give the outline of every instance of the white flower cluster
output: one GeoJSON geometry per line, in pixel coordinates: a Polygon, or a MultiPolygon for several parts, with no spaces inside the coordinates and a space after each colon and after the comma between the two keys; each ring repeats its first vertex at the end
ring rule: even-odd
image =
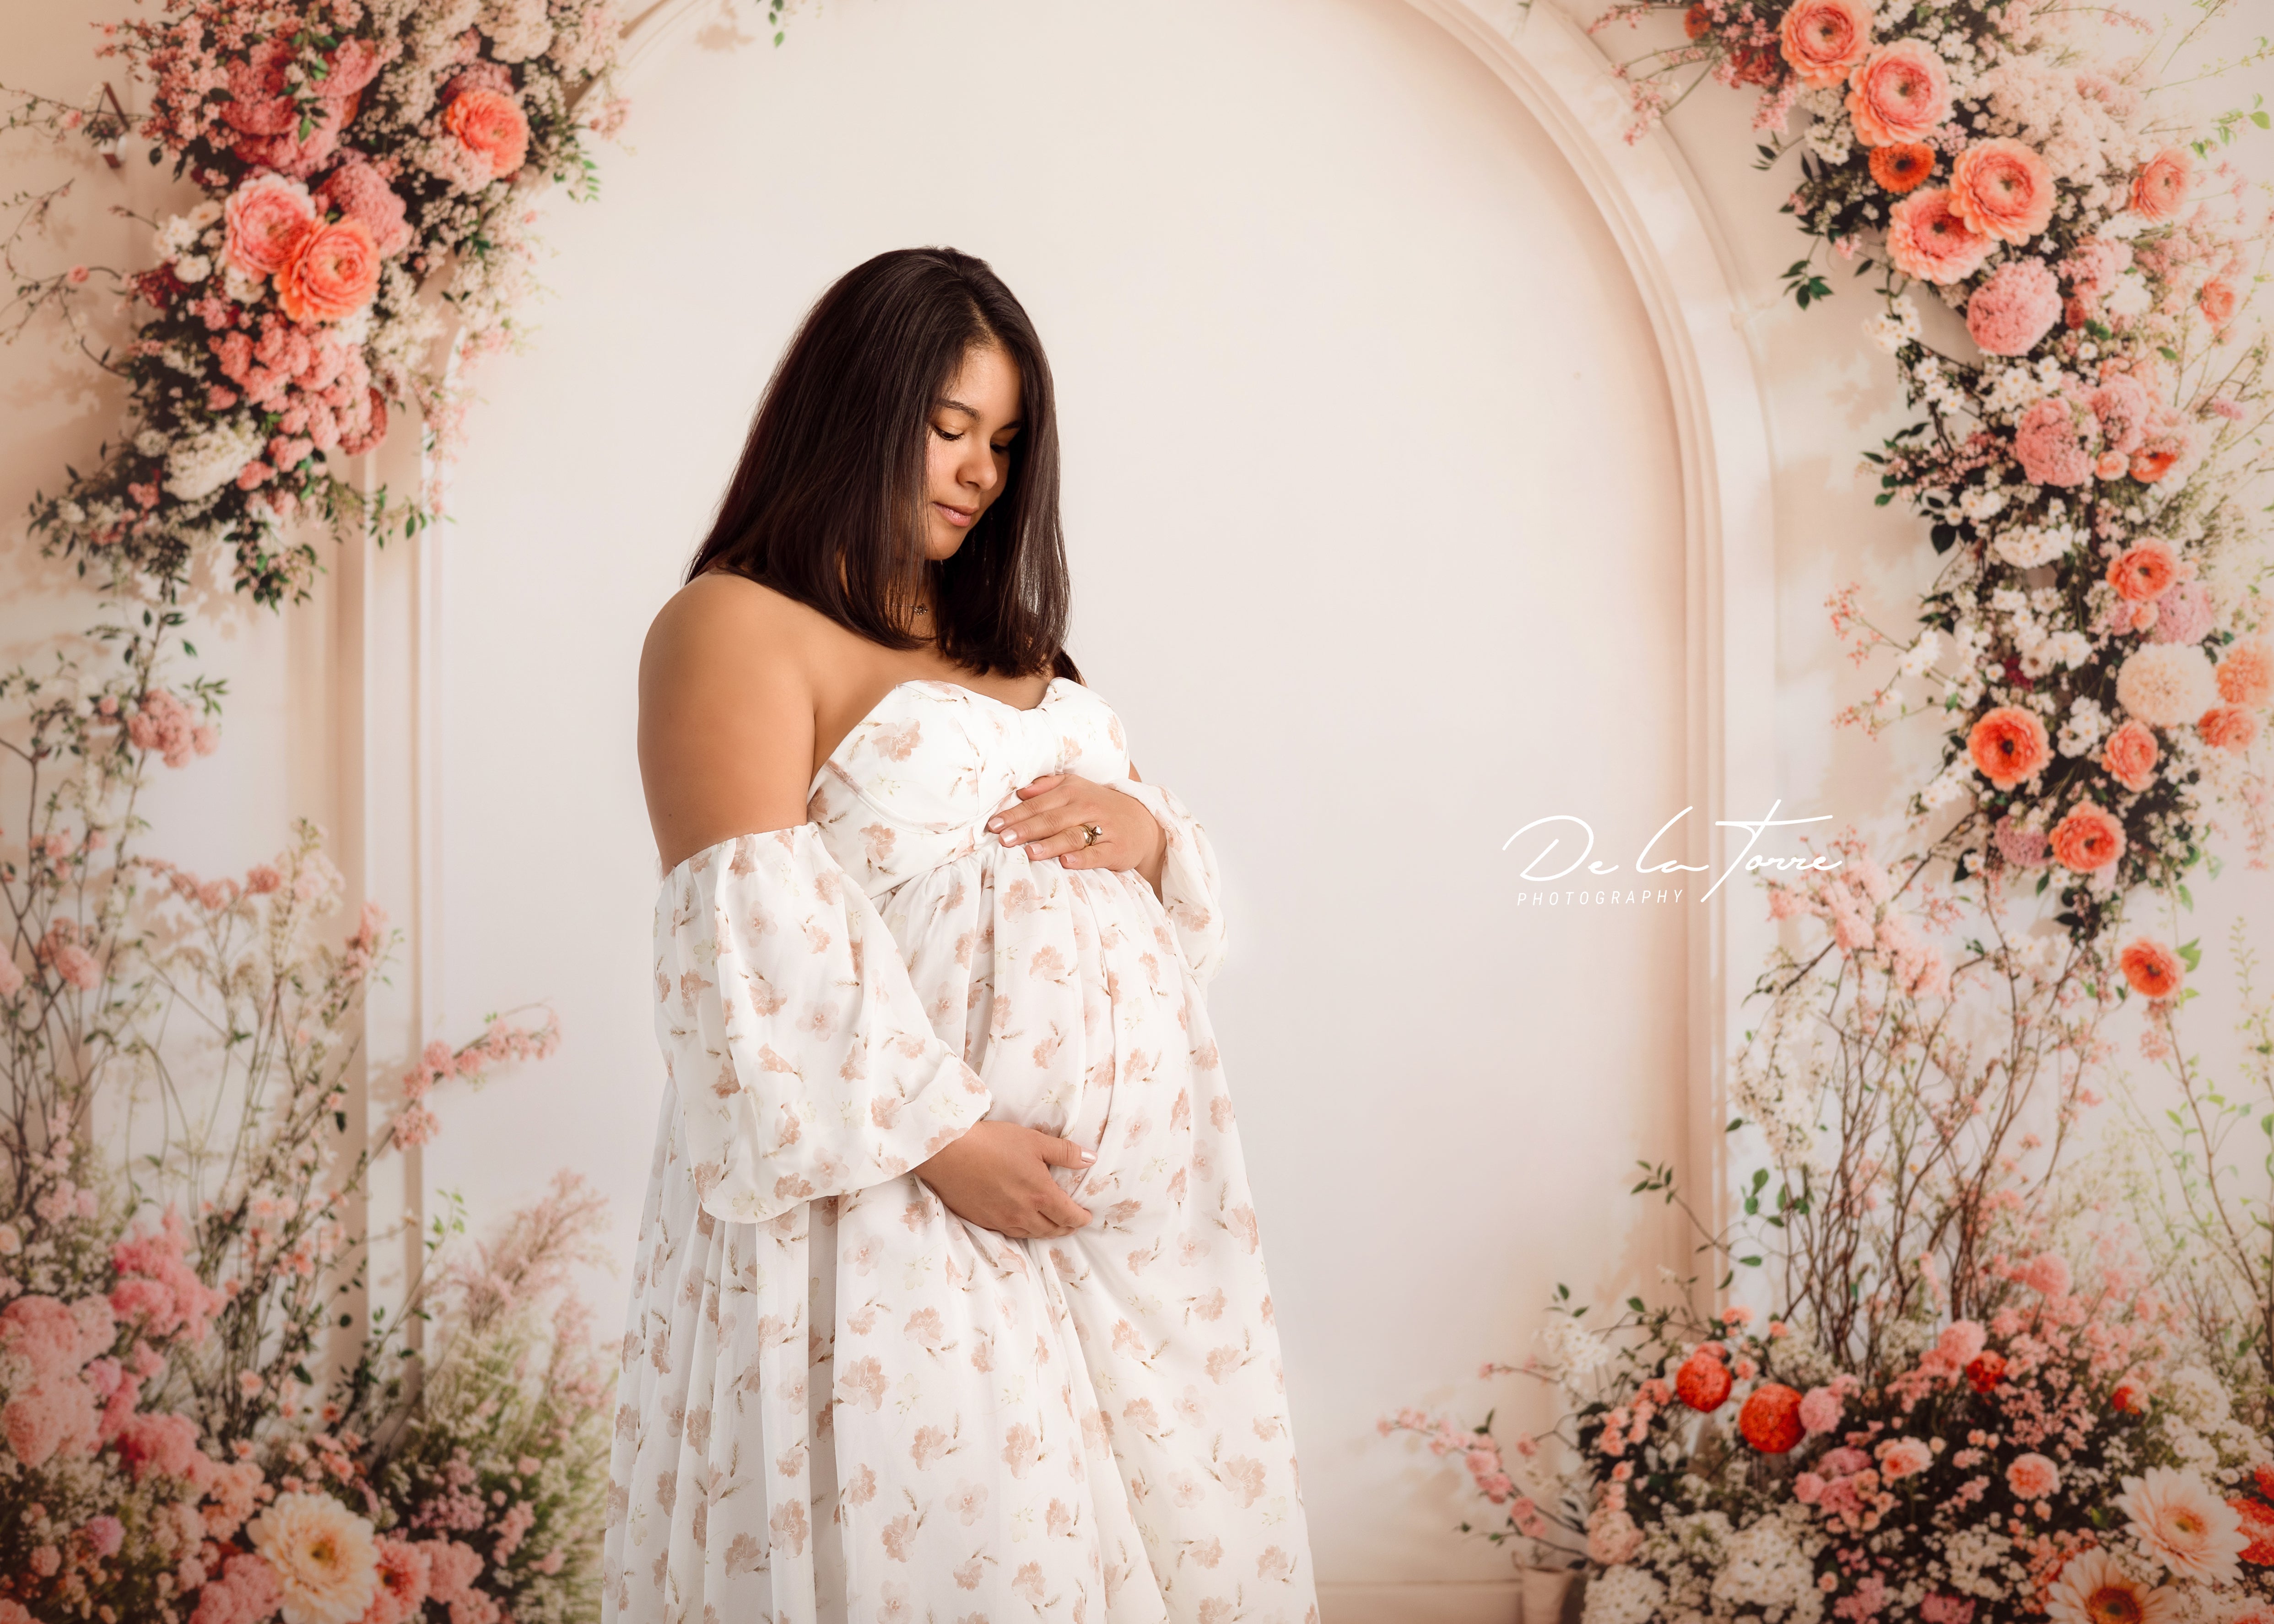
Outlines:
{"type": "Polygon", "coordinates": [[[2050,355],[2041,357],[2034,367],[2022,362],[1986,367],[1988,384],[1980,395],[1981,409],[1991,419],[2010,421],[2037,401],[2061,393],[2067,381],[2059,359],[2050,355]]]}
{"type": "Polygon", "coordinates": [[[2019,524],[2000,531],[1992,547],[1998,556],[2017,568],[2030,568],[2053,562],[2088,539],[2085,530],[2073,524],[2019,524]]]}
{"type": "Polygon", "coordinates": [[[2064,720],[2057,739],[2058,748],[2063,756],[2076,757],[2092,754],[2109,732],[2111,720],[2097,701],[2090,696],[2080,696],[2073,703],[2068,717],[2064,720]]]}
{"type": "Polygon", "coordinates": [[[223,216],[222,204],[208,198],[184,214],[171,215],[160,223],[154,233],[157,255],[162,261],[171,262],[176,276],[187,284],[202,282],[212,269],[211,248],[219,245],[216,228],[223,216]],[[210,233],[216,240],[207,243],[210,233]]]}
{"type": "Polygon", "coordinates": [[[1876,346],[1886,353],[1893,354],[1906,342],[1917,342],[1922,336],[1922,328],[1916,309],[1907,296],[1892,299],[1886,312],[1869,320],[1864,324],[1865,331],[1876,346]]]}
{"type": "MultiPolygon", "coordinates": [[[[1804,1521],[1789,1526],[1782,1516],[1768,1516],[1749,1525],[1729,1540],[1724,1565],[1713,1580],[1712,1599],[1732,1611],[1724,1616],[1759,1617],[1768,1624],[1817,1624],[1824,1613],[1824,1598],[1815,1584],[1813,1549],[1824,1545],[1822,1535],[1808,1533],[1804,1521]]],[[[1790,1508],[1804,1519],[1807,1508],[1796,1506],[1790,1508]]]]}
{"type": "Polygon", "coordinates": [[[1969,518],[1977,522],[1985,522],[2003,511],[2009,503],[2009,492],[2000,485],[1992,483],[1976,486],[1969,486],[1960,497],[1960,510],[1969,518]]]}
{"type": "Polygon", "coordinates": [[[231,482],[253,460],[267,440],[256,422],[236,417],[217,421],[206,429],[169,442],[164,455],[168,470],[165,488],[185,501],[208,495],[231,482]]]}
{"type": "Polygon", "coordinates": [[[1771,1162],[1781,1170],[1824,1166],[1815,1145],[1822,1076],[1831,1069],[1832,1057],[1821,1030],[1810,1012],[1781,1002],[1773,1005],[1763,1026],[1740,1056],[1730,1080],[1730,1101],[1737,1113],[1759,1128],[1766,1141],[1771,1162]]]}
{"type": "Polygon", "coordinates": [[[1537,1335],[1547,1351],[1548,1360],[1561,1372],[1567,1385],[1603,1367],[1613,1358],[1610,1346],[1568,1314],[1554,1314],[1537,1335]]]}
{"type": "Polygon", "coordinates": [[[1921,356],[1909,370],[1911,380],[1919,396],[1941,414],[1953,416],[1967,412],[1972,407],[1972,398],[1963,386],[1945,372],[1941,357],[1930,353],[1921,356]]]}
{"type": "Polygon", "coordinates": [[[1616,1567],[1589,1581],[1585,1588],[1581,1624],[1650,1624],[1659,1617],[1666,1595],[1666,1586],[1652,1574],[1641,1567],[1630,1564],[1616,1567]]]}
{"type": "Polygon", "coordinates": [[[545,0],[485,0],[478,25],[482,33],[490,38],[492,53],[501,63],[523,62],[545,53],[553,41],[553,29],[545,0]]]}

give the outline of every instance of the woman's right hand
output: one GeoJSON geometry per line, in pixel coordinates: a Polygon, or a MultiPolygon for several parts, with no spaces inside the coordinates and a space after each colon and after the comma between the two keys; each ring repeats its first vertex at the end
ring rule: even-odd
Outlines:
{"type": "Polygon", "coordinates": [[[1086,1168],[1095,1161],[1094,1154],[1070,1140],[1010,1123],[982,1119],[913,1170],[956,1215],[981,1228],[1014,1238],[1058,1238],[1090,1222],[1091,1214],[1072,1199],[1050,1174],[1050,1167],[1086,1168]]]}

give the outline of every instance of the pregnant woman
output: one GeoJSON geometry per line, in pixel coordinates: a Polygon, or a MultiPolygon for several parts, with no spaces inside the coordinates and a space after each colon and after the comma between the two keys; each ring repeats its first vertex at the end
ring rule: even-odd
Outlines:
{"type": "Polygon", "coordinates": [[[612,1468],[603,1619],[633,1624],[1316,1624],[1314,1580],[1257,1221],[1202,990],[1224,941],[1209,843],[1178,796],[1137,778],[1119,718],[1063,651],[1068,606],[1050,372],[1025,312],[983,262],[945,248],[883,253],[845,275],[814,305],[775,370],[715,524],[651,632],[642,662],[639,756],[663,873],[654,920],[655,1019],[667,1077],[632,1283],[612,1468]]]}

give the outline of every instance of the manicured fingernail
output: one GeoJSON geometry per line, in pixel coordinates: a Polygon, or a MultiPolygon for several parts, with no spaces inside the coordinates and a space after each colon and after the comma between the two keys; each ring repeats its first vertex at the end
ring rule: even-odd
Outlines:
{"type": "Polygon", "coordinates": [[[993,831],[1000,828],[1002,822],[1000,816],[990,819],[986,825],[987,830],[993,831]]]}
{"type": "Polygon", "coordinates": [[[1015,831],[1006,831],[1002,837],[1003,843],[1007,846],[1019,844],[1019,838],[1015,831]]]}
{"type": "Polygon", "coordinates": [[[1086,1166],[1093,1163],[1096,1160],[1095,1154],[1086,1149],[1081,1149],[1079,1154],[1081,1163],[1086,1166]]]}

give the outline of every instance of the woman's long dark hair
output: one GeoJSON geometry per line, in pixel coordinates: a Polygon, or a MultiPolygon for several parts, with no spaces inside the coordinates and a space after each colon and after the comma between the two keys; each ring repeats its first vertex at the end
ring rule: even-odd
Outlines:
{"type": "Polygon", "coordinates": [[[886,648],[912,649],[923,641],[885,607],[917,599],[931,570],[937,648],[949,661],[980,673],[1080,674],[1062,649],[1071,604],[1059,511],[1058,446],[1050,370],[1025,310],[984,261],[947,247],[925,247],[882,252],[839,278],[808,312],[769,380],[738,466],[685,579],[715,567],[759,581],[886,648]],[[933,413],[972,349],[998,344],[1014,362],[1020,378],[1020,429],[1012,442],[1006,484],[950,559],[935,563],[925,556],[927,445],[933,413]]]}

